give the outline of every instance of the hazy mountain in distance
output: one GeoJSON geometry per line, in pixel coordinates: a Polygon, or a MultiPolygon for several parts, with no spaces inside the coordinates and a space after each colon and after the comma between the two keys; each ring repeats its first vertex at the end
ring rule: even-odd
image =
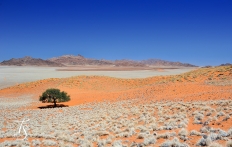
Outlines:
{"type": "Polygon", "coordinates": [[[27,56],[26,56],[22,58],[16,58],[18,59],[13,58],[9,60],[6,60],[0,63],[0,65],[11,66],[45,66],[56,67],[65,66],[62,64],[46,60],[40,59],[41,58],[36,59],[38,58],[34,58],[27,56]]]}
{"type": "Polygon", "coordinates": [[[125,66],[132,67],[137,67],[156,66],[160,66],[179,67],[198,67],[196,66],[191,64],[178,62],[174,62],[157,59],[151,59],[139,61],[130,60],[126,59],[118,60],[108,60],[100,59],[102,60],[96,59],[86,58],[83,56],[78,54],[77,56],[73,55],[65,55],[48,59],[47,60],[39,59],[34,58],[26,56],[26,57],[16,59],[14,58],[1,62],[0,65],[11,66],[60,66],[69,66],[84,65],[82,66],[88,65],[107,66],[113,66],[120,67],[120,66],[127,67],[125,66]]]}
{"type": "Polygon", "coordinates": [[[142,60],[141,63],[152,66],[176,66],[191,67],[196,67],[198,66],[187,63],[175,62],[168,61],[157,59],[148,59],[146,60],[142,60]]]}

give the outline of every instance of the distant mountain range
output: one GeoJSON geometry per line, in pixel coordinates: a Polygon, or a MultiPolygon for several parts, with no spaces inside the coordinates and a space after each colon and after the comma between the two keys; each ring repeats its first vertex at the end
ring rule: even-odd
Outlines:
{"type": "Polygon", "coordinates": [[[12,58],[12,59],[1,62],[0,65],[9,66],[49,66],[60,67],[64,65],[59,63],[58,63],[47,60],[33,58],[28,56],[25,57],[16,59],[14,58],[12,58]]]}
{"type": "Polygon", "coordinates": [[[230,63],[227,63],[219,65],[220,66],[232,66],[232,64],[230,63]]]}
{"type": "Polygon", "coordinates": [[[121,60],[102,60],[86,58],[81,55],[73,56],[75,55],[63,55],[65,56],[56,57],[45,60],[38,58],[34,58],[26,56],[26,57],[16,59],[14,58],[1,62],[0,65],[9,66],[52,66],[57,67],[66,66],[85,65],[102,65],[121,66],[141,67],[152,66],[172,66],[191,67],[198,67],[196,66],[191,64],[178,62],[174,62],[157,59],[151,59],[139,61],[129,60],[125,59],[121,60]]]}
{"type": "Polygon", "coordinates": [[[83,65],[105,65],[122,66],[129,66],[138,67],[142,67],[146,66],[146,65],[137,61],[129,60],[117,60],[113,61],[109,60],[101,60],[86,58],[81,55],[74,56],[72,55],[65,55],[63,56],[57,57],[49,59],[47,60],[53,62],[62,64],[66,66],[83,65]]]}
{"type": "Polygon", "coordinates": [[[191,67],[197,67],[197,66],[187,63],[176,62],[172,62],[158,59],[149,59],[147,60],[143,60],[140,62],[147,65],[162,66],[176,66],[191,67]]]}

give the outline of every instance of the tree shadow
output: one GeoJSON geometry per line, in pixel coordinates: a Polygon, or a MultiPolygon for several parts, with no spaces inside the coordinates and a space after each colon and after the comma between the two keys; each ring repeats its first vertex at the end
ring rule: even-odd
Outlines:
{"type": "Polygon", "coordinates": [[[58,104],[56,105],[58,106],[54,107],[54,105],[49,105],[37,107],[40,109],[55,108],[58,108],[66,107],[70,107],[67,105],[62,104],[58,104]]]}

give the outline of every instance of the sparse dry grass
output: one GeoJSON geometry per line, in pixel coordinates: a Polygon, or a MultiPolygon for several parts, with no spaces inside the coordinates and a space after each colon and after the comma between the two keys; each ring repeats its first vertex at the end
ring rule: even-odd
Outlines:
{"type": "MultiPolygon", "coordinates": [[[[222,141],[226,143],[231,135],[231,128],[227,130],[219,129],[213,129],[212,121],[209,121],[209,125],[199,124],[194,124],[197,126],[201,126],[199,130],[188,130],[189,126],[193,125],[190,120],[196,119],[194,118],[203,112],[199,111],[192,111],[184,112],[183,109],[187,110],[192,105],[203,110],[207,110],[220,108],[221,105],[230,106],[232,102],[231,100],[209,101],[183,102],[168,101],[160,102],[147,101],[146,103],[141,103],[140,99],[133,99],[135,100],[130,100],[115,102],[90,103],[66,108],[60,108],[37,110],[20,110],[13,109],[9,112],[10,104],[8,108],[2,109],[0,117],[5,120],[0,122],[0,128],[3,129],[1,138],[5,140],[5,142],[1,142],[1,145],[10,145],[8,139],[9,138],[14,138],[13,135],[17,130],[19,125],[12,120],[20,120],[24,118],[30,118],[28,125],[28,138],[31,139],[28,143],[32,145],[55,146],[62,143],[70,146],[74,145],[91,146],[95,144],[99,146],[116,146],[124,140],[128,140],[127,142],[123,142],[124,145],[128,146],[134,143],[146,146],[164,146],[168,144],[197,145],[207,145],[214,146],[218,144],[211,142],[222,141]],[[211,103],[219,104],[211,108],[211,103]],[[191,140],[188,138],[198,138],[199,140],[191,140]],[[197,137],[202,135],[206,135],[200,139],[197,137]],[[172,112],[168,109],[170,105],[172,108],[172,112]],[[202,105],[207,106],[207,109],[201,107],[202,105]],[[179,115],[173,115],[170,113],[177,114],[179,115]],[[166,121],[158,121],[163,119],[166,121]],[[160,142],[163,138],[164,141],[160,142]],[[89,108],[86,110],[83,108],[89,108]]],[[[213,122],[220,122],[224,121],[227,123],[231,122],[231,117],[226,120],[218,119],[213,122]]],[[[216,117],[222,111],[216,112],[216,111],[211,114],[216,117]]],[[[208,119],[209,116],[204,115],[204,119],[208,119]]],[[[20,138],[24,137],[22,133],[19,137],[20,138]]]]}

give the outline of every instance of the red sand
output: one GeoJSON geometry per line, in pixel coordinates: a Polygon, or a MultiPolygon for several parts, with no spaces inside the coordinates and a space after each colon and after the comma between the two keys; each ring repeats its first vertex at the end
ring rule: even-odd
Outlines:
{"type": "MultiPolygon", "coordinates": [[[[33,98],[39,100],[39,96],[48,88],[57,88],[68,93],[71,97],[71,101],[63,103],[63,104],[71,106],[89,102],[110,101],[115,101],[127,99],[141,98],[141,102],[146,102],[146,100],[172,100],[177,101],[181,100],[186,101],[211,100],[232,99],[232,83],[228,84],[228,81],[232,81],[232,67],[228,66],[226,67],[222,67],[201,69],[180,75],[174,76],[163,76],[141,79],[120,79],[101,76],[83,76],[59,79],[54,78],[27,83],[22,84],[0,90],[1,97],[9,97],[25,95],[33,95],[33,98]]],[[[232,121],[223,122],[219,125],[214,124],[214,127],[219,127],[228,130],[232,125],[232,121]]],[[[188,130],[200,130],[201,125],[189,123],[188,130]]],[[[29,108],[39,109],[37,107],[47,105],[46,103],[42,103],[39,105],[29,106],[29,108]]],[[[192,136],[193,142],[199,141],[199,136],[192,136]]],[[[163,142],[162,139],[157,142],[163,142]]]]}
{"type": "MultiPolygon", "coordinates": [[[[39,99],[39,96],[48,88],[58,88],[63,91],[67,92],[71,97],[71,101],[65,103],[63,104],[71,106],[83,103],[107,100],[113,101],[117,100],[126,99],[140,98],[144,99],[167,100],[182,100],[186,101],[197,100],[201,100],[232,99],[232,84],[220,86],[217,83],[222,83],[227,80],[232,80],[232,67],[219,67],[217,68],[201,69],[180,75],[172,76],[159,76],[150,78],[140,79],[120,79],[101,76],[82,76],[67,78],[58,79],[56,78],[46,79],[28,83],[21,84],[11,87],[0,90],[1,97],[8,97],[24,95],[33,95],[35,99],[39,99]],[[205,84],[206,81],[210,81],[209,78],[211,78],[211,81],[218,81],[214,84],[205,84]]],[[[42,103],[41,103],[41,105],[47,105],[42,103]]],[[[33,107],[37,108],[38,106],[33,107]]]]}

